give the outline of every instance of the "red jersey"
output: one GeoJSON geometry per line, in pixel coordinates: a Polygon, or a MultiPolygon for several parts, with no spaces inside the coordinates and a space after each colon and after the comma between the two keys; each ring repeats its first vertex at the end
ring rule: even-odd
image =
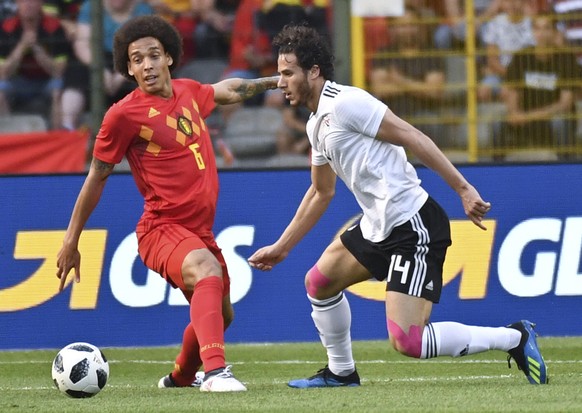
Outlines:
{"type": "Polygon", "coordinates": [[[107,111],[95,142],[94,157],[106,163],[119,163],[125,155],[130,165],[135,182],[145,201],[144,212],[137,226],[138,237],[160,224],[177,223],[198,234],[210,233],[214,222],[219,185],[214,153],[208,129],[204,120],[215,107],[213,87],[187,79],[172,80],[173,97],[166,99],[145,93],[138,88],[114,105],[107,111]]]}

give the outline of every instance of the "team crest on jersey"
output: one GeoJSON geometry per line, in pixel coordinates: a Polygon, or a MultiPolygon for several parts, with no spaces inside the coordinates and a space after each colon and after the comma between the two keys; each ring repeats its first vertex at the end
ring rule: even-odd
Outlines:
{"type": "Polygon", "coordinates": [[[323,121],[323,122],[327,129],[328,127],[329,129],[330,123],[330,114],[328,114],[324,116],[323,121]]]}
{"type": "Polygon", "coordinates": [[[191,121],[187,118],[182,115],[178,117],[177,124],[180,131],[189,137],[193,136],[192,135],[192,125],[191,121]]]}

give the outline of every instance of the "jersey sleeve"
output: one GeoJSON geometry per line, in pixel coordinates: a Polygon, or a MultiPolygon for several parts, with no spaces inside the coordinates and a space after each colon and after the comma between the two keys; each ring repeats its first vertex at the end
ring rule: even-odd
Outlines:
{"type": "Polygon", "coordinates": [[[99,131],[96,137],[93,153],[94,157],[106,163],[118,164],[123,158],[134,137],[133,128],[127,126],[132,124],[126,120],[122,110],[117,104],[114,104],[105,115],[99,131]]]}
{"type": "Polygon", "coordinates": [[[329,162],[321,152],[316,149],[312,147],[311,150],[311,164],[315,166],[320,166],[329,163],[329,162]]]}
{"type": "Polygon", "coordinates": [[[375,138],[387,109],[386,105],[364,90],[354,88],[341,94],[337,97],[338,101],[335,106],[334,120],[347,129],[370,137],[375,138]]]}
{"type": "Polygon", "coordinates": [[[196,81],[192,80],[187,80],[187,84],[190,89],[193,93],[197,103],[199,107],[201,117],[205,119],[210,115],[215,108],[216,104],[214,100],[214,88],[209,84],[202,84],[196,81]]]}

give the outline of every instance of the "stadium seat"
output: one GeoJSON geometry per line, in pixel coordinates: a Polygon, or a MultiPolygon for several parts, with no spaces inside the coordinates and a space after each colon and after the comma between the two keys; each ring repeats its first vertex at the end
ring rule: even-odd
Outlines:
{"type": "Polygon", "coordinates": [[[507,154],[504,161],[511,162],[554,162],[558,160],[558,156],[555,151],[548,149],[542,148],[537,149],[525,149],[512,151],[507,154]]]}
{"type": "Polygon", "coordinates": [[[47,131],[47,123],[41,115],[33,114],[13,114],[6,116],[0,116],[0,134],[5,133],[19,133],[43,131],[47,131]]]}
{"type": "Polygon", "coordinates": [[[279,155],[275,155],[269,158],[266,162],[265,166],[269,168],[299,168],[301,167],[306,168],[310,166],[310,160],[307,155],[295,154],[281,154],[279,155]]]}
{"type": "Polygon", "coordinates": [[[453,105],[457,104],[461,104],[464,106],[466,99],[466,82],[467,78],[466,73],[466,68],[465,57],[461,55],[451,55],[445,57],[445,75],[447,88],[445,98],[446,102],[453,105]]]}
{"type": "Polygon", "coordinates": [[[227,62],[219,59],[199,59],[191,62],[178,69],[175,78],[186,78],[193,79],[204,84],[213,84],[220,80],[227,66],[227,62]]]}
{"type": "Polygon", "coordinates": [[[280,128],[283,121],[281,111],[275,108],[263,107],[244,107],[234,112],[227,122],[224,132],[224,138],[237,158],[266,157],[273,155],[276,151],[276,132],[280,128]]]}

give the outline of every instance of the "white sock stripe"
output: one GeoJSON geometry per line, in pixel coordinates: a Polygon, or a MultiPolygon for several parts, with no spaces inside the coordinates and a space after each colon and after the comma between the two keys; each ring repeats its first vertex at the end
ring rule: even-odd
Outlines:
{"type": "Polygon", "coordinates": [[[427,334],[426,339],[426,352],[425,359],[437,357],[438,353],[437,350],[436,335],[432,323],[430,323],[425,326],[425,330],[427,334]]]}
{"type": "Polygon", "coordinates": [[[317,307],[329,307],[333,306],[337,304],[343,299],[344,295],[343,291],[337,295],[333,297],[327,299],[321,300],[316,299],[308,295],[307,296],[312,305],[316,306],[317,307]]]}

